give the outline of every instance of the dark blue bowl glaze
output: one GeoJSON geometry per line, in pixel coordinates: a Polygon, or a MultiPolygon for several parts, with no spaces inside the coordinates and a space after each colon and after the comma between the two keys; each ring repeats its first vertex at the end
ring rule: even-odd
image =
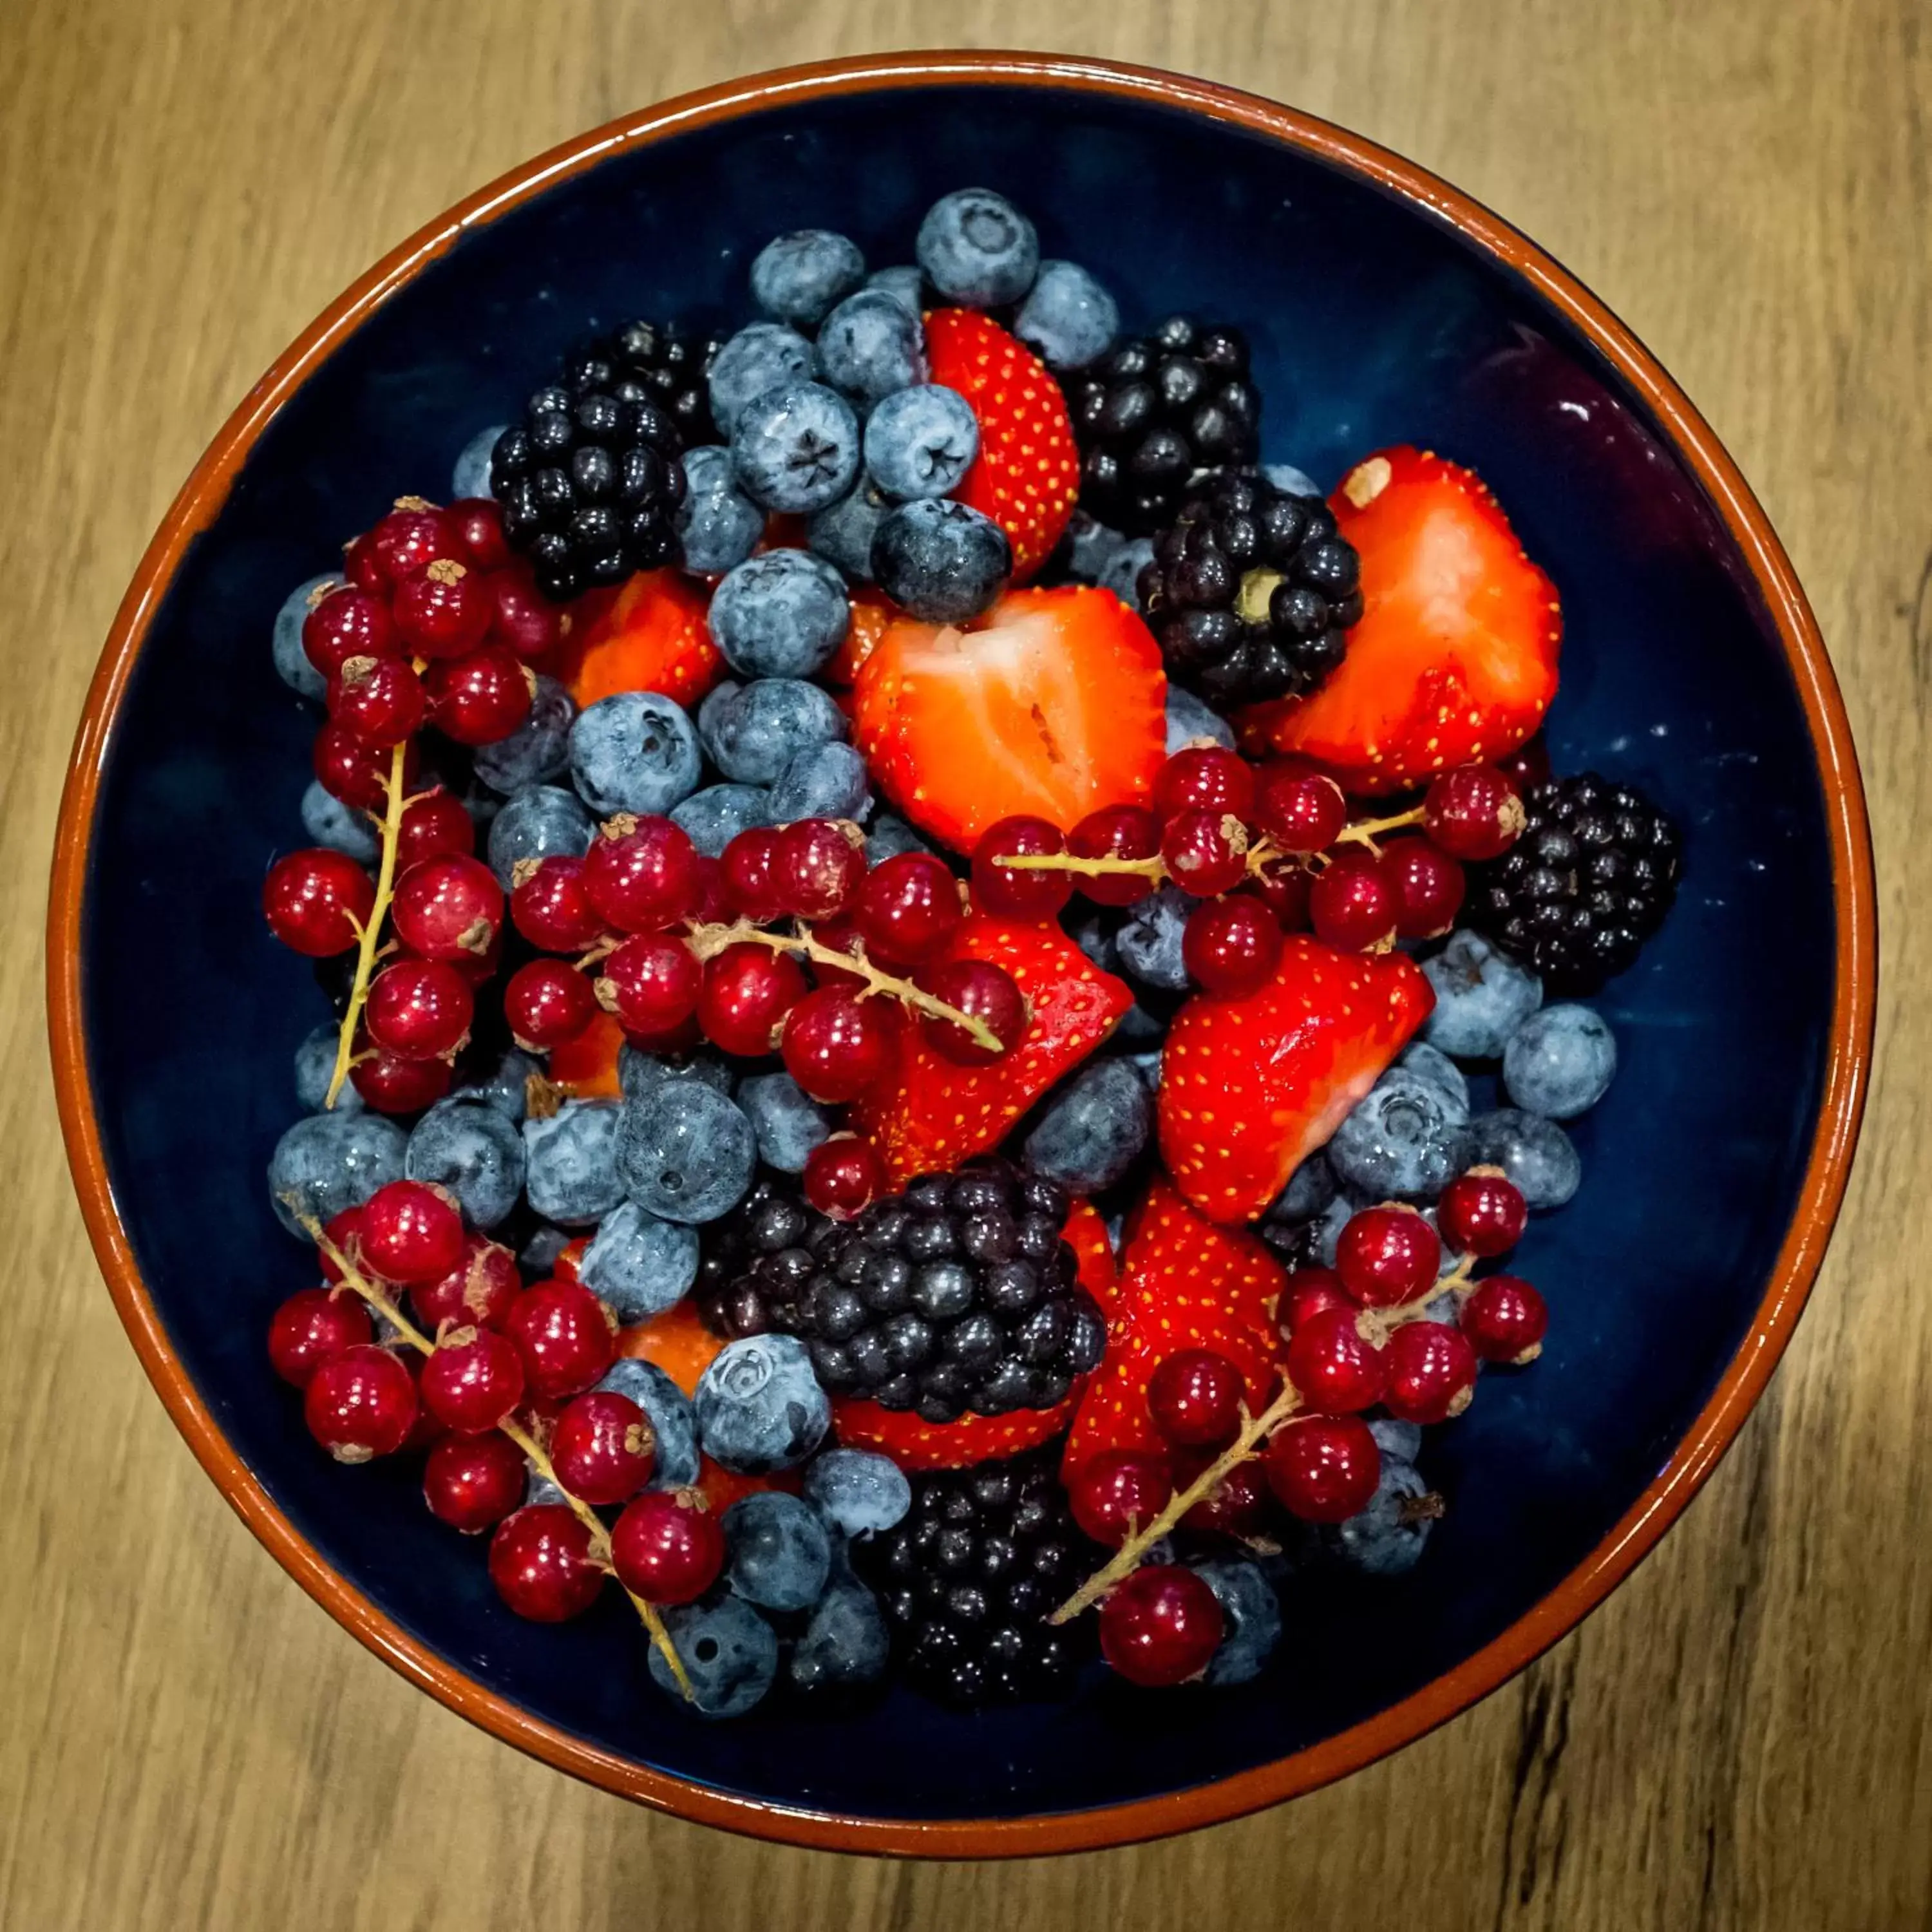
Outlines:
{"type": "Polygon", "coordinates": [[[1830,806],[1786,646],[1726,520],[1640,394],[1529,280],[1414,202],[1276,138],[1093,84],[994,86],[983,80],[773,98],[731,118],[614,151],[462,236],[340,343],[261,431],[221,507],[166,584],[115,723],[94,821],[81,931],[86,1066],[117,1210],[170,1350],[232,1450],[326,1565],[464,1678],[602,1751],[760,1803],[870,1820],[1000,1820],[1156,1799],[1274,1762],[1373,1717],[1466,1661],[1552,1596],[1641,1499],[1694,1425],[1751,1330],[1800,1201],[1831,1054],[1838,946],[1830,806]],[[497,1604],[478,1544],[457,1539],[423,1510],[413,1463],[341,1469],[318,1454],[262,1353],[268,1311],[316,1270],[269,1213],[264,1166],[294,1111],[290,1054],[326,1012],[306,965],[272,941],[258,910],[264,868],[296,844],[315,717],[275,677],[268,628],[281,599],[404,492],[445,496],[454,454],[480,427],[506,418],[585,328],[646,313],[732,323],[747,317],[746,263],[773,232],[817,224],[851,233],[876,263],[904,259],[922,207],[966,182],[1000,188],[1034,214],[1047,254],[1084,261],[1116,291],[1131,324],[1186,308],[1239,322],[1254,341],[1267,453],[1332,483],[1354,456],[1399,440],[1432,447],[1479,470],[1562,592],[1567,619],[1562,685],[1548,734],[1558,770],[1594,766],[1645,787],[1687,828],[1686,887],[1664,935],[1605,998],[1623,1059],[1608,1100],[1577,1129],[1586,1178],[1573,1206],[1532,1226],[1518,1261],[1552,1304],[1551,1341],[1532,1372],[1486,1375],[1467,1418],[1434,1432],[1424,1466],[1452,1504],[1418,1570],[1394,1583],[1316,1581],[1290,1599],[1291,1658],[1322,1657],[1318,1672],[1276,1668],[1251,1690],[1137,1694],[1096,1671],[1068,1705],[961,1719],[900,1691],[850,1717],[818,1719],[787,1703],[722,1726],[690,1719],[650,1686],[633,1616],[616,1594],[564,1630],[523,1624],[497,1604]]]}

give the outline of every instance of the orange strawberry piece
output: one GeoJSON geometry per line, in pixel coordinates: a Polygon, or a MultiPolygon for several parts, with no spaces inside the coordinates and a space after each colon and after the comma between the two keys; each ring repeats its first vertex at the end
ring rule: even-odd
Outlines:
{"type": "Polygon", "coordinates": [[[766,1475],[748,1475],[730,1471],[707,1456],[701,1456],[699,1479],[694,1490],[710,1510],[720,1514],[745,1495],[770,1490],[796,1494],[802,1487],[802,1474],[797,1469],[783,1471],[766,1475]]]}
{"type": "Polygon", "coordinates": [[[1502,758],[1539,728],[1557,686],[1562,627],[1561,606],[1550,579],[1529,560],[1495,499],[1474,472],[1433,454],[1399,446],[1357,464],[1330,500],[1340,531],[1360,554],[1364,616],[1350,632],[1343,663],[1312,696],[1249,707],[1236,720],[1247,749],[1299,754],[1319,761],[1348,792],[1360,794],[1400,790],[1448,768],[1502,758]]]}
{"type": "Polygon", "coordinates": [[[550,1050],[548,1071],[548,1080],[570,1097],[579,1099],[619,1097],[622,1093],[618,1073],[619,1054],[626,1037],[615,1018],[600,1010],[582,1034],[550,1050]]]}
{"type": "Polygon", "coordinates": [[[1328,1139],[1429,1016],[1435,997],[1424,974],[1405,954],[1344,955],[1304,934],[1288,938],[1274,978],[1256,994],[1235,999],[1196,994],[1174,1018],[1163,1052],[1156,1118],[1161,1150],[1176,1186],[1200,1212],[1216,1222],[1234,1224],[1256,1219],[1279,1194],[1297,1165],[1328,1139]]]}
{"type": "Polygon", "coordinates": [[[1018,1410],[994,1418],[968,1414],[948,1424],[929,1424],[912,1412],[889,1410],[871,1401],[841,1398],[832,1403],[834,1430],[842,1445],[884,1452],[908,1471],[963,1467],[1016,1456],[1049,1441],[1066,1427],[1078,1400],[1078,1390],[1051,1410],[1018,1410]]]}
{"type": "Polygon", "coordinates": [[[706,1368],[725,1346],[725,1340],[704,1325],[693,1302],[688,1297],[664,1312],[622,1330],[619,1342],[622,1354],[650,1361],[664,1370],[687,1396],[693,1394],[706,1368]]]}
{"type": "Polygon", "coordinates": [[[709,592],[680,570],[668,568],[634,574],[614,591],[591,593],[571,613],[572,626],[559,652],[556,672],[580,708],[623,691],[652,691],[688,708],[718,682],[725,667],[706,628],[709,592]]]}
{"type": "Polygon", "coordinates": [[[860,671],[898,614],[898,608],[883,592],[870,586],[854,586],[849,591],[850,619],[846,635],[820,674],[826,682],[848,686],[856,681],[860,671]]]}
{"type": "Polygon", "coordinates": [[[550,1270],[553,1279],[574,1284],[579,1282],[580,1264],[590,1244],[588,1237],[579,1236],[568,1242],[558,1254],[550,1270]]]}
{"type": "Polygon", "coordinates": [[[1043,818],[1065,830],[1102,806],[1146,802],[1165,755],[1166,686],[1159,647],[1139,616],[1104,590],[1078,586],[1010,592],[968,630],[904,618],[892,623],[860,668],[854,694],[854,740],[894,806],[915,825],[963,853],[998,819],[1022,813],[1043,818]]]}

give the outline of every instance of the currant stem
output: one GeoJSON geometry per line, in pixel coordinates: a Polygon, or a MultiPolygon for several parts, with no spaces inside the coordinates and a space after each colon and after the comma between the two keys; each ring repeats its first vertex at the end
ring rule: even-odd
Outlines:
{"type": "Polygon", "coordinates": [[[1109,855],[1084,856],[1069,853],[997,855],[993,862],[1003,868],[1016,870],[1064,872],[1090,876],[1125,874],[1144,877],[1158,881],[1168,877],[1168,868],[1158,854],[1138,859],[1109,855]]]}
{"type": "Polygon", "coordinates": [[[1346,825],[1334,842],[1335,845],[1358,842],[1366,845],[1372,852],[1378,850],[1376,839],[1383,833],[1423,823],[1425,815],[1423,808],[1419,806],[1407,812],[1376,820],[1362,820],[1346,825]]]}
{"type": "Polygon", "coordinates": [[[367,999],[380,947],[381,931],[392,902],[402,820],[409,800],[404,795],[404,780],[407,740],[394,747],[385,784],[386,808],[380,829],[380,855],[375,896],[370,914],[359,935],[356,970],[339,1032],[335,1060],[323,1106],[325,1111],[332,1110],[350,1072],[355,1034],[367,999]]]}

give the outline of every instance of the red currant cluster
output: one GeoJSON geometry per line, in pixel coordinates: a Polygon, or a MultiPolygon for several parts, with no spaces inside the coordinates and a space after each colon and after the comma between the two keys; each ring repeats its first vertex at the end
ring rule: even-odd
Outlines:
{"type": "Polygon", "coordinates": [[[1351,824],[1341,788],[1307,761],[1287,758],[1258,769],[1223,747],[1189,746],[1169,757],[1156,779],[1150,806],[1114,805],[1088,814],[1065,836],[1046,820],[1010,817],[987,828],[974,850],[973,880],[977,903],[1011,917],[1042,921],[1058,916],[1076,890],[1096,904],[1131,906],[1169,880],[1200,902],[1184,930],[1183,956],[1191,977],[1210,992],[1238,998],[1257,991],[1274,973],[1285,933],[1307,930],[1340,950],[1359,952],[1448,932],[1464,896],[1463,861],[1492,858],[1508,849],[1524,826],[1524,811],[1515,781],[1495,766],[1463,766],[1436,778],[1418,806],[1396,815],[1351,824]]]}

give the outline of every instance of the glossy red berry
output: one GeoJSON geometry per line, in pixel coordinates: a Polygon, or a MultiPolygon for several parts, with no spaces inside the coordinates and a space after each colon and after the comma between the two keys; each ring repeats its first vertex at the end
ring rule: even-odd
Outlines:
{"type": "Polygon", "coordinates": [[[958,882],[944,862],[932,854],[910,850],[896,855],[872,870],[862,881],[854,910],[856,926],[869,951],[884,958],[914,966],[928,962],[944,950],[958,931],[964,916],[958,882]]]}
{"type": "Polygon", "coordinates": [[[1394,890],[1397,901],[1396,930],[1399,938],[1418,939],[1438,937],[1452,930],[1465,894],[1466,880],[1460,863],[1425,838],[1408,836],[1390,840],[1383,850],[1382,871],[1394,890]]]}
{"type": "Polygon", "coordinates": [[[440,557],[399,583],[392,601],[392,616],[404,647],[414,656],[434,659],[458,659],[476,650],[483,642],[495,616],[495,602],[478,573],[451,557],[440,557]]]}
{"type": "Polygon", "coordinates": [[[860,1000],[842,987],[826,987],[810,992],[787,1014],[779,1046],[785,1069],[808,1096],[828,1105],[848,1102],[886,1077],[898,1052],[899,1026],[897,1009],[884,1000],[860,1000]]]}
{"type": "Polygon", "coordinates": [[[1068,1502],[1076,1522],[1088,1536],[1110,1547],[1118,1548],[1132,1534],[1156,1517],[1173,1496],[1172,1477],[1165,1461],[1151,1454],[1123,1450],[1102,1452],[1082,1466],[1067,1484],[1068,1502]]]}
{"type": "Polygon", "coordinates": [[[1276,918],[1278,925],[1285,933],[1305,932],[1310,928],[1310,892],[1313,876],[1296,860],[1286,859],[1268,860],[1251,875],[1254,891],[1276,918]]]}
{"type": "Polygon", "coordinates": [[[548,1451],[557,1480],[567,1492],[596,1506],[612,1505],[626,1502],[649,1480],[656,1461],[656,1440],[650,1421],[634,1400],[615,1390],[593,1389],[573,1399],[556,1419],[548,1451]]]}
{"type": "Polygon", "coordinates": [[[434,1336],[446,1328],[466,1326],[500,1328],[512,1303],[523,1288],[515,1258],[507,1248],[478,1232],[466,1234],[463,1254],[457,1265],[434,1282],[412,1285],[410,1298],[418,1322],[434,1336]]]}
{"type": "Polygon", "coordinates": [[[866,874],[862,836],[854,824],[822,818],[799,819],[780,830],[774,850],[771,878],[784,912],[810,920],[826,919],[843,910],[854,900],[866,874]]]}
{"type": "Polygon", "coordinates": [[[1197,898],[1208,898],[1231,890],[1246,877],[1246,829],[1240,820],[1231,814],[1192,810],[1180,812],[1166,823],[1160,850],[1174,883],[1197,898]]]}
{"type": "Polygon", "coordinates": [[[364,870],[346,854],[318,846],[288,854],[271,866],[262,891],[263,908],[271,931],[281,943],[308,958],[330,957],[348,950],[358,944],[360,929],[374,910],[374,886],[364,870]]]}
{"type": "Polygon", "coordinates": [[[460,971],[447,962],[404,958],[384,968],[371,981],[364,1019],[370,1037],[380,1046],[406,1058],[426,1059],[446,1057],[457,1052],[467,1037],[474,1011],[474,996],[470,982],[460,971]]]}
{"type": "Polygon", "coordinates": [[[413,799],[405,806],[398,837],[397,862],[399,874],[430,859],[444,855],[469,855],[475,850],[476,828],[469,813],[454,795],[439,785],[413,799]]]}
{"type": "Polygon", "coordinates": [[[514,555],[503,536],[500,508],[491,499],[475,498],[459,499],[448,506],[445,514],[453,526],[466,561],[485,572],[494,572],[510,565],[514,555]]]}
{"type": "Polygon", "coordinates": [[[684,940],[667,934],[638,934],[627,939],[601,964],[596,991],[599,1004],[612,1013],[628,1034],[647,1037],[664,1034],[692,1018],[697,1009],[704,980],[704,966],[684,940]]]}
{"type": "Polygon", "coordinates": [[[484,581],[493,604],[490,636],[527,662],[542,660],[555,649],[563,637],[562,613],[538,590],[529,572],[518,566],[491,571],[484,581]]]}
{"type": "Polygon", "coordinates": [[[1306,1320],[1324,1309],[1355,1306],[1334,1270],[1322,1267],[1310,1267],[1296,1270],[1290,1275],[1277,1304],[1277,1321],[1283,1334],[1292,1336],[1306,1320]]]}
{"type": "Polygon", "coordinates": [[[1134,1571],[1102,1600],[1097,1617],[1102,1654],[1112,1670],[1132,1683],[1148,1688],[1174,1685],[1198,1677],[1205,1670],[1221,1642],[1226,1625],[1220,1604],[1208,1584],[1193,1570],[1174,1564],[1150,1564],[1134,1571]]]}
{"type": "Polygon", "coordinates": [[[374,1329],[364,1303],[352,1293],[323,1287],[302,1290],[284,1301],[271,1319],[267,1346],[272,1366],[278,1376],[295,1387],[304,1389],[320,1366],[355,1347],[370,1343],[374,1329]]]}
{"type": "Polygon", "coordinates": [[[814,980],[818,986],[845,986],[855,990],[868,983],[860,964],[867,948],[854,918],[849,914],[841,914],[819,923],[813,930],[812,938],[820,948],[850,958],[855,962],[850,969],[832,964],[822,957],[814,956],[811,965],[814,980]]]}
{"type": "Polygon", "coordinates": [[[691,1604],[705,1592],[722,1571],[726,1557],[726,1541],[718,1520],[695,1495],[654,1492],[638,1497],[627,1506],[610,1532],[613,1566],[623,1587],[644,1600],[660,1606],[691,1604]]]}
{"type": "Polygon", "coordinates": [[[1460,1414],[1472,1399],[1478,1359],[1469,1339],[1460,1328],[1426,1320],[1408,1322],[1394,1330],[1387,1349],[1388,1376],[1382,1400],[1392,1415],[1420,1425],[1439,1422],[1460,1414]]]}
{"type": "Polygon", "coordinates": [[[448,737],[465,746],[478,746],[498,742],[514,734],[528,719],[534,695],[534,676],[515,655],[502,645],[487,644],[454,661],[433,664],[428,676],[434,724],[448,737]]]}
{"type": "Polygon", "coordinates": [[[1394,1306],[1417,1299],[1432,1287],[1440,1270],[1441,1246],[1437,1234],[1418,1211],[1410,1207],[1388,1204],[1364,1209],[1352,1216],[1338,1237],[1335,1268],[1344,1286],[1356,1300],[1368,1306],[1394,1306]]]}
{"type": "Polygon", "coordinates": [[[1459,1176],[1444,1189],[1436,1204],[1439,1234],[1451,1251],[1489,1259],[1507,1252],[1521,1238],[1527,1222],[1527,1205],[1522,1192],[1498,1168],[1480,1167],[1459,1176]]]}
{"type": "Polygon", "coordinates": [[[1359,1330],[1358,1310],[1346,1304],[1306,1316],[1292,1332],[1286,1361],[1286,1375],[1311,1409],[1328,1414],[1351,1414],[1365,1409],[1381,1400],[1388,1375],[1384,1352],[1363,1337],[1359,1330]]]}
{"type": "Polygon", "coordinates": [[[326,702],[331,720],[368,745],[386,749],[408,739],[422,727],[428,714],[429,702],[421,680],[408,662],[398,658],[356,657],[349,659],[328,684],[326,702]]]}
{"type": "Polygon", "coordinates": [[[404,1445],[417,1417],[416,1386],[407,1370],[393,1353],[373,1345],[358,1345],[320,1365],[306,1385],[304,1419],[313,1437],[338,1461],[356,1464],[394,1452],[404,1445]]]}
{"type": "Polygon", "coordinates": [[[820,1143],[808,1157],[802,1175],[802,1190],[808,1202],[820,1212],[835,1219],[848,1219],[861,1211],[884,1188],[885,1176],[882,1162],[869,1143],[852,1134],[838,1134],[820,1143]]]}
{"type": "Polygon", "coordinates": [[[1340,835],[1348,820],[1347,802],[1339,785],[1328,776],[1291,763],[1264,769],[1259,777],[1253,818],[1258,830],[1282,851],[1306,856],[1327,850],[1340,835]]]}
{"type": "Polygon", "coordinates": [[[583,860],[566,854],[553,854],[538,860],[519,862],[519,878],[510,896],[510,918],[520,933],[539,950],[560,953],[576,953],[588,950],[603,935],[604,922],[591,902],[584,884],[583,860]]]}
{"type": "Polygon", "coordinates": [[[512,974],[503,989],[502,1004],[505,1018],[517,1043],[527,1050],[543,1052],[578,1038],[597,1017],[599,1001],[589,976],[561,958],[544,958],[529,962],[512,974]]]}
{"type": "Polygon", "coordinates": [[[539,1503],[519,1508],[500,1523],[492,1538],[488,1563],[491,1579],[505,1604],[516,1614],[531,1621],[554,1623],[568,1621],[590,1608],[602,1588],[606,1573],[593,1560],[590,1529],[566,1504],[539,1503]]]}
{"type": "Polygon", "coordinates": [[[506,1436],[495,1432],[474,1437],[448,1436],[430,1450],[425,1467],[423,1486],[425,1502],[437,1520],[466,1534],[476,1534],[495,1526],[519,1506],[526,1492],[526,1472],[523,1454],[506,1436]]]}
{"type": "MultiPolygon", "coordinates": [[[[353,1260],[358,1250],[362,1216],[361,1206],[344,1209],[324,1224],[324,1233],[331,1245],[353,1260]]],[[[317,1258],[325,1283],[333,1285],[344,1280],[342,1273],[327,1251],[318,1246],[317,1258]]]]}
{"type": "Polygon", "coordinates": [[[349,661],[359,658],[380,659],[395,656],[399,646],[388,604],[383,598],[351,586],[332,590],[310,610],[302,628],[303,650],[311,664],[326,679],[333,680],[349,661]]]}
{"type": "MultiPolygon", "coordinates": [[[[319,730],[314,746],[312,764],[315,776],[328,791],[342,802],[373,812],[380,812],[385,806],[394,751],[368,744],[346,728],[332,722],[319,730]]],[[[410,740],[405,746],[403,778],[406,789],[412,788],[418,762],[416,743],[410,740]]]]}
{"type": "Polygon", "coordinates": [[[512,1304],[505,1320],[505,1330],[524,1355],[527,1386],[532,1396],[546,1400],[568,1399],[589,1388],[607,1372],[615,1358],[614,1326],[604,1304],[582,1286],[554,1280],[538,1284],[527,1290],[512,1304]]]}
{"type": "Polygon", "coordinates": [[[935,1052],[956,1064],[968,1066],[985,1064],[1002,1058],[1022,1040],[1028,1022],[1026,1002],[1016,980],[1003,968],[989,962],[970,958],[943,962],[920,972],[916,983],[936,999],[986,1025],[1001,1043],[997,1049],[984,1045],[952,1020],[928,1016],[921,1024],[923,1037],[935,1052]]]}
{"type": "Polygon", "coordinates": [[[1542,1295],[1529,1283],[1511,1275],[1490,1276],[1479,1284],[1464,1303],[1461,1312],[1461,1328],[1477,1354],[1487,1361],[1521,1364],[1536,1358],[1548,1328],[1548,1310],[1542,1295]]]}
{"type": "Polygon", "coordinates": [[[726,844],[720,861],[724,895],[737,912],[757,925],[766,925],[781,916],[785,897],[776,868],[781,834],[773,827],[752,827],[735,835],[726,844]]]}
{"type": "MultiPolygon", "coordinates": [[[[1152,812],[1142,807],[1124,805],[1102,808],[1081,819],[1066,838],[1066,850],[1079,857],[1142,860],[1154,857],[1161,849],[1161,825],[1152,812]]],[[[1102,905],[1123,906],[1136,904],[1154,892],[1154,881],[1142,873],[1074,874],[1074,886],[1088,900],[1102,905]]]]}
{"type": "Polygon", "coordinates": [[[1047,820],[1024,814],[1002,818],[988,828],[976,842],[971,859],[971,889],[975,905],[988,914],[1031,923],[1054,919],[1072,897],[1074,875],[1057,870],[1011,869],[997,862],[1000,857],[1058,856],[1067,850],[1067,842],[1058,829],[1047,820]]]}
{"type": "Polygon", "coordinates": [[[359,1256],[364,1265],[384,1281],[406,1286],[439,1281],[462,1262],[466,1252],[466,1238],[460,1210],[445,1191],[423,1181],[405,1179],[385,1184],[364,1204],[358,1234],[359,1256]]]}
{"type": "Polygon", "coordinates": [[[1198,810],[1248,820],[1254,812],[1257,790],[1255,770],[1234,752],[1221,746],[1187,746],[1169,757],[1156,776],[1153,793],[1153,808],[1164,821],[1186,811],[1198,810]]]}
{"type": "Polygon", "coordinates": [[[1185,1447],[1219,1448],[1232,1441],[1238,1430],[1245,1386],[1239,1369],[1224,1356],[1205,1348],[1188,1348],[1168,1356],[1155,1370],[1148,1387],[1148,1406],[1156,1427],[1168,1442],[1185,1447]]]}
{"type": "Polygon", "coordinates": [[[1431,841],[1458,860],[1478,861],[1496,858],[1513,845],[1527,824],[1526,812],[1515,783],[1494,766],[1472,765],[1443,772],[1432,781],[1423,800],[1424,824],[1431,841]]]}
{"type": "Polygon", "coordinates": [[[1359,848],[1343,850],[1312,878],[1310,889],[1310,918],[1315,934],[1324,943],[1346,952],[1361,952],[1394,941],[1400,906],[1396,890],[1376,854],[1359,848]]]}
{"type": "Polygon", "coordinates": [[[594,838],[584,861],[584,884],[592,904],[610,928],[625,933],[662,931],[689,917],[700,900],[704,886],[695,848],[682,828],[661,815],[633,818],[625,814],[607,821],[594,838]]]}
{"type": "Polygon", "coordinates": [[[396,890],[390,915],[397,934],[410,952],[421,957],[460,964],[476,960],[488,952],[501,932],[505,907],[504,893],[488,866],[470,856],[446,855],[419,862],[403,874],[396,890]]]}
{"type": "Polygon", "coordinates": [[[459,525],[446,511],[418,500],[406,499],[400,502],[368,532],[370,566],[377,582],[392,588],[438,559],[460,560],[464,552],[459,525]]]}
{"type": "Polygon", "coordinates": [[[1360,1513],[1373,1498],[1380,1478],[1381,1454],[1367,1425],[1357,1415],[1312,1415],[1294,1418],[1272,1435],[1264,1459],[1268,1480],[1277,1498],[1291,1514],[1305,1522],[1340,1522],[1360,1513]]]}
{"type": "Polygon", "coordinates": [[[512,1414],[523,1400],[526,1378],[520,1352],[505,1335],[490,1328],[465,1326],[446,1333],[421,1369],[418,1395],[428,1411],[448,1429],[459,1434],[478,1434],[495,1429],[512,1414]]]}
{"type": "Polygon", "coordinates": [[[344,547],[343,573],[351,585],[382,598],[386,610],[391,583],[377,560],[370,533],[364,532],[344,547]]]}
{"type": "Polygon", "coordinates": [[[808,992],[804,974],[794,958],[752,940],[730,945],[706,962],[696,1013],[704,1034],[725,1053],[754,1058],[772,1052],[780,1024],[808,992]]]}
{"type": "Polygon", "coordinates": [[[1273,977],[1284,947],[1282,928],[1275,916],[1260,900],[1244,895],[1214,899],[1195,908],[1183,931],[1183,961],[1191,977],[1208,993],[1228,998],[1242,998],[1256,992],[1273,977]]]}
{"type": "Polygon", "coordinates": [[[350,1078],[356,1090],[371,1110],[388,1115],[418,1112],[447,1095],[454,1082],[451,1064],[444,1059],[411,1060],[372,1044],[365,1037],[358,1041],[350,1078]]]}
{"type": "MultiPolygon", "coordinates": [[[[1204,1498],[1189,1508],[1180,1519],[1182,1526],[1196,1532],[1247,1538],[1264,1528],[1269,1515],[1270,1493],[1264,1473],[1258,1460],[1250,1460],[1236,1464],[1204,1498]]],[[[1184,1468],[1180,1486],[1187,1487],[1198,1474],[1208,1452],[1199,1452],[1192,1468],[1184,1468]]]]}

